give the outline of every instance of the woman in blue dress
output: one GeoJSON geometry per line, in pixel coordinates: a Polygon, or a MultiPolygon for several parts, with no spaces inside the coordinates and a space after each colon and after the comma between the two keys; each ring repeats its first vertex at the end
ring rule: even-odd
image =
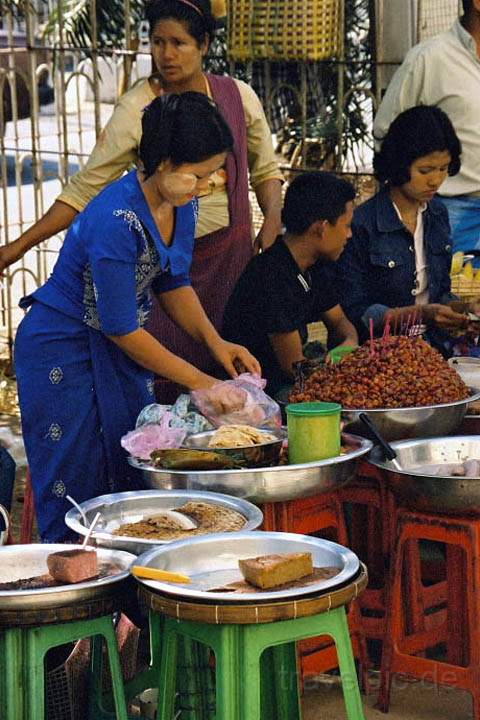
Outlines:
{"type": "Polygon", "coordinates": [[[42,287],[21,301],[21,307],[29,309],[18,330],[15,345],[15,361],[24,440],[31,473],[39,530],[43,542],[56,542],[72,539],[63,521],[69,507],[68,494],[80,502],[104,493],[139,488],[139,479],[127,463],[119,439],[133,427],[140,409],[153,400],[153,374],[161,375],[189,389],[209,387],[217,381],[175,355],[143,329],[152,303],[152,293],[176,324],[209,349],[214,359],[235,377],[237,367],[259,373],[259,365],[246,349],[223,340],[212,326],[190,284],[189,271],[193,248],[197,204],[196,195],[207,186],[211,174],[222,167],[233,143],[229,127],[213,103],[205,95],[191,92],[155,99],[143,114],[140,150],[141,170],[133,171],[109,186],[86,207],[70,228],[51,277],[42,287]]]}

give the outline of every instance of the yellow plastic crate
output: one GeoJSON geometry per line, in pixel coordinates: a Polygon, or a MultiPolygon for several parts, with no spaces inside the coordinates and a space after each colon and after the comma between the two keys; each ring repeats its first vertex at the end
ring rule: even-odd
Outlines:
{"type": "Polygon", "coordinates": [[[451,292],[461,298],[467,300],[472,300],[480,297],[480,280],[470,280],[465,278],[461,275],[454,275],[451,279],[451,292]]]}
{"type": "Polygon", "coordinates": [[[336,56],[339,52],[341,40],[340,25],[340,3],[336,0],[228,0],[228,51],[230,59],[237,61],[245,61],[262,59],[276,61],[316,61],[323,60],[336,56]]]}

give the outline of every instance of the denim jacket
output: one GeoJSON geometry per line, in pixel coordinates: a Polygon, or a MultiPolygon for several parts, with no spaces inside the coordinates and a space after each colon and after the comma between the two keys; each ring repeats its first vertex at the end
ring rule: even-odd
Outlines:
{"type": "MultiPolygon", "coordinates": [[[[357,329],[361,342],[368,338],[370,317],[373,319],[376,335],[383,331],[383,317],[388,308],[407,306],[415,304],[415,262],[414,239],[400,219],[386,189],[385,188],[355,210],[352,227],[352,237],[337,264],[337,271],[342,292],[342,308],[357,329]]],[[[430,303],[445,303],[452,299],[450,278],[451,254],[450,226],[446,209],[440,201],[434,198],[428,205],[423,215],[429,299],[430,303]]]]}

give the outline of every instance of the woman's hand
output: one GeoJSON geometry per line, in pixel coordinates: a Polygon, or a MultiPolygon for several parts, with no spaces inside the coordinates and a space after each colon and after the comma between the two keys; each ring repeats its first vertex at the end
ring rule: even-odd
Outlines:
{"type": "Polygon", "coordinates": [[[210,352],[217,362],[222,365],[230,376],[234,378],[238,376],[239,373],[244,372],[261,375],[261,369],[260,365],[256,359],[245,347],[221,339],[218,343],[210,347],[210,352]]]}

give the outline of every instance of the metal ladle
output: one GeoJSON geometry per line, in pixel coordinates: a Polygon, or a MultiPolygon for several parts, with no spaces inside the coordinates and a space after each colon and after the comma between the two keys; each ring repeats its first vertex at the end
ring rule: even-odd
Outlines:
{"type": "Polygon", "coordinates": [[[385,458],[390,461],[396,470],[403,472],[403,468],[397,458],[397,453],[388,442],[384,439],[371,419],[367,414],[362,412],[358,417],[368,430],[369,432],[374,438],[383,451],[385,458]]]}

